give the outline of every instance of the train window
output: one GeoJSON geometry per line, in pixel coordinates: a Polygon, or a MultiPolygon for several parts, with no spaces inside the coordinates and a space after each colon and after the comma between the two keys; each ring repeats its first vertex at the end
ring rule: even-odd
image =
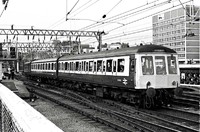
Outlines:
{"type": "Polygon", "coordinates": [[[168,64],[168,68],[169,74],[177,74],[177,70],[176,57],[172,56],[168,56],[167,58],[168,64]]]}
{"type": "Polygon", "coordinates": [[[65,62],[65,65],[64,70],[68,70],[68,62],[65,62]]]}
{"type": "Polygon", "coordinates": [[[51,69],[50,64],[49,62],[48,64],[48,70],[50,70],[51,69]]]}
{"type": "Polygon", "coordinates": [[[165,57],[163,56],[157,56],[156,55],[155,60],[156,74],[159,75],[161,75],[166,74],[166,70],[165,57]]]}
{"type": "Polygon", "coordinates": [[[93,64],[94,62],[93,61],[89,61],[89,71],[93,71],[93,64]]]}
{"type": "Polygon", "coordinates": [[[75,71],[78,71],[79,69],[78,70],[79,66],[79,62],[76,62],[75,65],[75,71]]]}
{"type": "Polygon", "coordinates": [[[98,71],[97,70],[97,64],[96,63],[98,62],[94,62],[94,72],[98,71]]]}
{"type": "Polygon", "coordinates": [[[106,71],[108,72],[112,72],[112,60],[107,60],[106,67],[106,71]]]}
{"type": "Polygon", "coordinates": [[[102,60],[98,60],[97,63],[97,70],[98,72],[102,72],[102,60]]]}
{"type": "Polygon", "coordinates": [[[77,63],[73,62],[73,69],[75,72],[76,68],[76,64],[77,63]]]}
{"type": "Polygon", "coordinates": [[[79,62],[79,71],[83,71],[82,70],[81,67],[82,69],[82,64],[83,63],[79,62]]]}
{"type": "Polygon", "coordinates": [[[116,61],[113,61],[113,72],[116,72],[116,61]]]}
{"type": "Polygon", "coordinates": [[[133,60],[135,59],[131,60],[131,69],[129,70],[134,71],[135,67],[135,60],[133,60]]]}
{"type": "Polygon", "coordinates": [[[52,70],[54,70],[55,66],[53,62],[52,65],[52,70]]]}
{"type": "Polygon", "coordinates": [[[82,60],[82,67],[81,68],[83,72],[84,70],[84,62],[82,60]]]}
{"type": "Polygon", "coordinates": [[[88,62],[86,62],[86,71],[90,70],[88,68],[88,62]]]}
{"type": "Polygon", "coordinates": [[[123,59],[118,59],[118,68],[117,72],[124,72],[125,62],[125,60],[123,59]]]}
{"type": "Polygon", "coordinates": [[[70,71],[73,71],[73,62],[70,62],[70,71]]]}
{"type": "Polygon", "coordinates": [[[84,67],[83,71],[86,71],[86,61],[84,61],[84,67]]]}
{"type": "Polygon", "coordinates": [[[153,75],[154,74],[153,61],[153,57],[151,56],[142,56],[141,59],[142,67],[142,71],[143,75],[153,75]]]}
{"type": "Polygon", "coordinates": [[[105,72],[106,64],[104,60],[103,63],[103,72],[105,72]]]}
{"type": "Polygon", "coordinates": [[[65,67],[65,63],[63,62],[62,62],[62,69],[63,71],[65,67]]]}
{"type": "Polygon", "coordinates": [[[67,70],[70,71],[70,64],[71,63],[67,62],[67,70]]]}

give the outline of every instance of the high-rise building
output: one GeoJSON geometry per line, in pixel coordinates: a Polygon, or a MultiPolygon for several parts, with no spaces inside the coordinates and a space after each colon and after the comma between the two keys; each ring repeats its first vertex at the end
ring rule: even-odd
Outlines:
{"type": "Polygon", "coordinates": [[[154,16],[153,16],[152,20],[153,26],[153,43],[158,45],[162,45],[173,49],[178,53],[179,59],[179,63],[182,64],[187,63],[192,61],[196,63],[200,63],[200,31],[199,33],[200,27],[200,7],[196,6],[186,5],[184,8],[182,7],[174,10],[168,11],[158,15],[154,16]]]}

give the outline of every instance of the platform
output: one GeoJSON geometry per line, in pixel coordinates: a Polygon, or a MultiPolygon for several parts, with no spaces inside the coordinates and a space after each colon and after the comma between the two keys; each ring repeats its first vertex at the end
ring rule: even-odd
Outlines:
{"type": "Polygon", "coordinates": [[[26,86],[22,84],[24,83],[15,79],[14,80],[10,80],[6,79],[7,80],[2,80],[2,82],[1,83],[15,93],[20,97],[23,98],[29,98],[30,96],[30,94],[26,88],[26,86]]]}

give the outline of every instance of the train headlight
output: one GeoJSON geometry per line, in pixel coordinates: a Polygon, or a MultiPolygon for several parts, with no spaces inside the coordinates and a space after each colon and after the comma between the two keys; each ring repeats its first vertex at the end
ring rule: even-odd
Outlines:
{"type": "Polygon", "coordinates": [[[173,81],[172,84],[174,87],[176,85],[176,81],[173,81]]]}

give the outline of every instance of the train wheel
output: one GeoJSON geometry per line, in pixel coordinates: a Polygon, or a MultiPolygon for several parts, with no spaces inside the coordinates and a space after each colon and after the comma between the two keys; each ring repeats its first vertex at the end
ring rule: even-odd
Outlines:
{"type": "Polygon", "coordinates": [[[154,107],[154,99],[153,98],[146,95],[144,101],[144,108],[150,109],[154,107]]]}

